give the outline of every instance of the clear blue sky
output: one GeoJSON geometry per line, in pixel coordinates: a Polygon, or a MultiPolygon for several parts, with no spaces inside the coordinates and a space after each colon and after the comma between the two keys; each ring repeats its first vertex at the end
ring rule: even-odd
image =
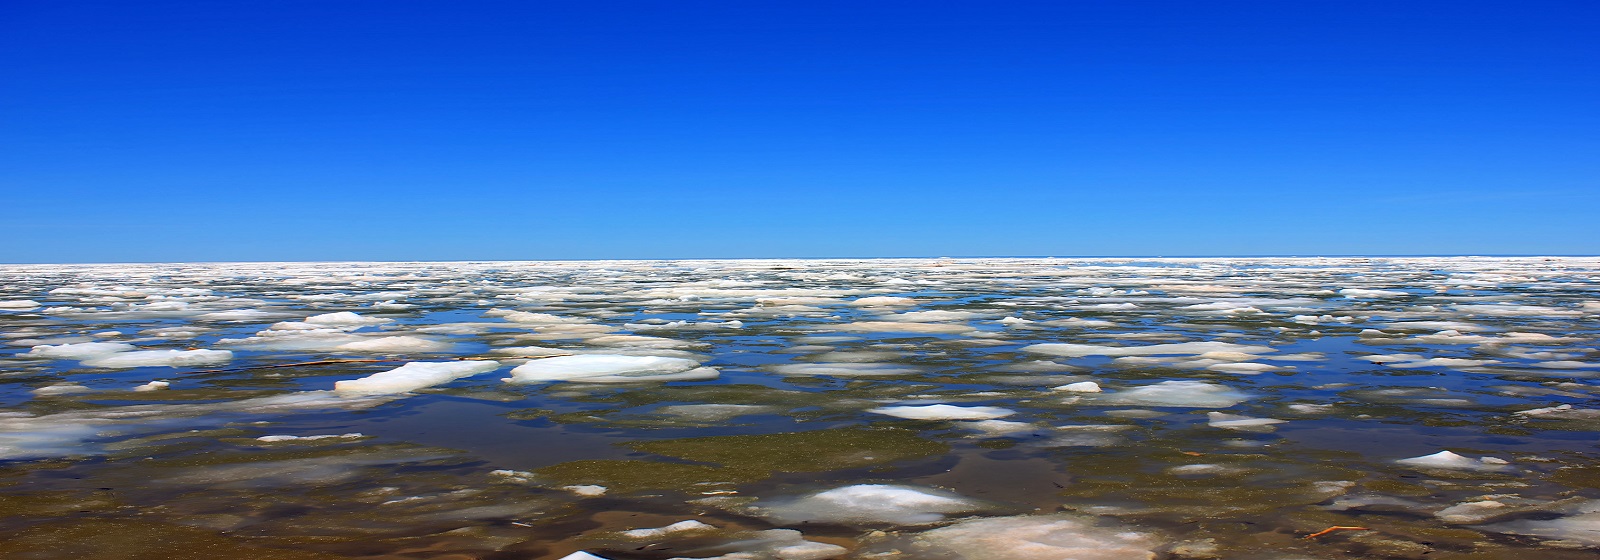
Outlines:
{"type": "Polygon", "coordinates": [[[0,16],[0,262],[263,260],[400,260],[963,255],[1600,254],[1600,4],[1592,1],[925,1],[334,1],[58,1],[6,2],[0,16]]]}

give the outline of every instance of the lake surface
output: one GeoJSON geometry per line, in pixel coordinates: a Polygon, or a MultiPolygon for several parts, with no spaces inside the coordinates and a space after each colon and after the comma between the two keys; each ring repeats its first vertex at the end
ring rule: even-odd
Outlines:
{"type": "Polygon", "coordinates": [[[0,558],[560,558],[578,550],[613,559],[699,558],[809,560],[832,558],[1028,559],[1217,558],[1593,558],[1600,553],[1600,349],[1600,258],[960,259],[34,265],[0,267],[0,558]]]}

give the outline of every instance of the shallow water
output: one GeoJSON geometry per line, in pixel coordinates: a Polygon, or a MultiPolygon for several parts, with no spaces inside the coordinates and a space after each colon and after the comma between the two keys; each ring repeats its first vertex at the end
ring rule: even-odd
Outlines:
{"type": "Polygon", "coordinates": [[[580,549],[609,558],[1057,558],[1071,546],[1123,558],[1592,558],[1600,547],[1599,352],[1600,258],[974,259],[40,265],[0,266],[0,511],[0,556],[11,558],[557,558],[580,549]],[[372,378],[361,392],[336,383],[394,370],[409,362],[446,362],[372,378]],[[1443,462],[1396,462],[1445,451],[1443,462]],[[1363,527],[1308,538],[1331,526],[1363,527]]]}

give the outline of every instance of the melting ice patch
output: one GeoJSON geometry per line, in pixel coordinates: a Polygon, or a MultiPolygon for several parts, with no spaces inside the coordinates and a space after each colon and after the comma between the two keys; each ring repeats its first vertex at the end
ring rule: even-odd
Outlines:
{"type": "Polygon", "coordinates": [[[105,368],[127,368],[156,366],[183,367],[218,364],[230,361],[233,357],[232,351],[222,350],[182,350],[168,349],[121,352],[85,359],[80,362],[86,366],[105,368]]]}
{"type": "Polygon", "coordinates": [[[951,556],[965,560],[1153,560],[1156,556],[1155,549],[1161,544],[1153,535],[1132,530],[1105,526],[1090,518],[1065,515],[1039,515],[969,520],[922,533],[915,538],[913,545],[917,550],[931,556],[951,556]]]}
{"type": "Polygon", "coordinates": [[[53,345],[40,345],[34,346],[28,351],[18,355],[19,357],[79,360],[99,357],[122,352],[134,351],[136,346],[126,343],[104,342],[84,342],[53,345]]]}
{"type": "Polygon", "coordinates": [[[1066,357],[1103,356],[1196,355],[1212,352],[1234,352],[1252,355],[1275,352],[1276,350],[1268,346],[1250,345],[1211,341],[1126,347],[1060,343],[1037,344],[1023,347],[1023,351],[1066,357]]]}
{"type": "Polygon", "coordinates": [[[898,406],[874,408],[866,412],[916,420],[988,420],[1013,415],[1015,411],[1003,408],[982,406],[966,407],[942,404],[921,406],[898,406]]]}
{"type": "Polygon", "coordinates": [[[450,382],[461,378],[496,370],[500,367],[500,362],[489,360],[471,360],[448,362],[411,362],[397,368],[358,379],[335,382],[334,391],[341,394],[370,395],[398,394],[450,382]]]}
{"type": "Polygon", "coordinates": [[[617,383],[662,381],[703,380],[716,378],[720,373],[714,368],[701,367],[698,361],[682,358],[604,354],[586,354],[582,355],[549,357],[530,361],[512,370],[512,377],[505,380],[511,383],[535,383],[559,381],[597,383],[617,383]]]}
{"type": "Polygon", "coordinates": [[[873,524],[918,525],[943,521],[946,514],[974,512],[989,508],[985,504],[954,494],[937,490],[896,485],[862,484],[833,489],[797,499],[758,502],[755,507],[760,515],[785,523],[823,522],[853,524],[873,524]]]}
{"type": "Polygon", "coordinates": [[[1114,393],[1104,393],[1096,397],[1096,403],[1102,404],[1208,408],[1222,408],[1234,406],[1248,399],[1251,396],[1223,385],[1191,380],[1172,380],[1134,388],[1114,393]]]}
{"type": "Polygon", "coordinates": [[[1508,462],[1502,459],[1491,457],[1484,457],[1477,459],[1473,459],[1445,450],[1434,454],[1404,459],[1396,460],[1395,463],[1412,467],[1431,469],[1460,470],[1489,471],[1500,471],[1509,468],[1508,462]]]}

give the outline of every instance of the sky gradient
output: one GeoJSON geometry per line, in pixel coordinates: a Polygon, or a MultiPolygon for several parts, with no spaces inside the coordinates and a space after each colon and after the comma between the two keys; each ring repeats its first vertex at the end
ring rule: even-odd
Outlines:
{"type": "Polygon", "coordinates": [[[1152,2],[763,2],[77,1],[12,3],[0,11],[0,59],[8,76],[0,90],[0,262],[291,260],[434,260],[755,257],[1219,255],[1598,254],[1600,245],[1600,5],[1592,2],[1152,2]]]}

